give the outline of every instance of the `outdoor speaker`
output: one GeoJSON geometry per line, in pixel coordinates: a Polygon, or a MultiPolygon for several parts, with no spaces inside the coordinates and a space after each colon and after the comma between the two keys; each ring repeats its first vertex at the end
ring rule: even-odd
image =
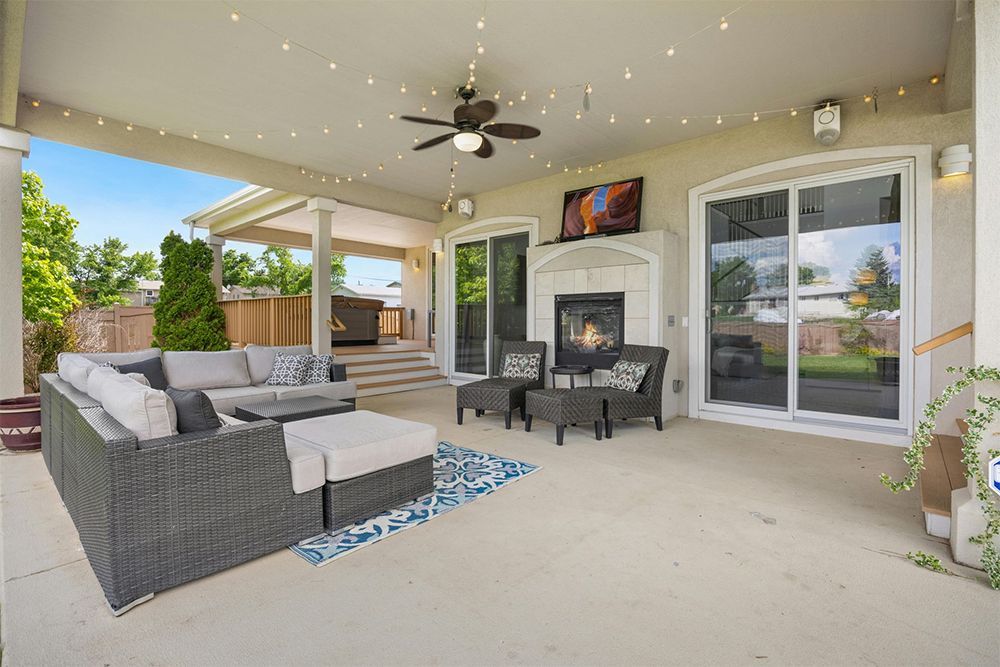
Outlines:
{"type": "Polygon", "coordinates": [[[840,105],[835,105],[827,104],[814,112],[814,133],[816,138],[822,145],[829,146],[835,143],[838,139],[841,133],[840,126],[840,105]]]}

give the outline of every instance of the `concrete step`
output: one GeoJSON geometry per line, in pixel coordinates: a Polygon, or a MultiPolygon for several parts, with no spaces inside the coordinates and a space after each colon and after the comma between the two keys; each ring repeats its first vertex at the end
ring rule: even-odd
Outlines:
{"type": "Polygon", "coordinates": [[[407,360],[417,357],[425,359],[433,358],[434,352],[428,352],[404,349],[397,351],[382,350],[369,352],[357,351],[350,351],[342,352],[334,348],[337,363],[354,364],[365,362],[392,361],[407,360]]]}
{"type": "Polygon", "coordinates": [[[359,384],[357,393],[358,397],[362,397],[434,387],[447,384],[447,378],[442,375],[416,377],[408,380],[397,380],[359,384]]]}
{"type": "Polygon", "coordinates": [[[433,365],[427,357],[421,356],[414,356],[409,358],[380,360],[372,361],[362,361],[346,363],[347,370],[349,377],[359,373],[376,372],[388,372],[388,371],[433,365]]]}

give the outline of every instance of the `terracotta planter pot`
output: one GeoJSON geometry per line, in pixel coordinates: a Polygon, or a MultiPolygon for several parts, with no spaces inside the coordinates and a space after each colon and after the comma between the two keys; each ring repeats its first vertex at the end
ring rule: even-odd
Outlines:
{"type": "Polygon", "coordinates": [[[41,418],[40,397],[36,395],[0,400],[0,443],[9,450],[16,451],[28,451],[41,449],[41,418]]]}

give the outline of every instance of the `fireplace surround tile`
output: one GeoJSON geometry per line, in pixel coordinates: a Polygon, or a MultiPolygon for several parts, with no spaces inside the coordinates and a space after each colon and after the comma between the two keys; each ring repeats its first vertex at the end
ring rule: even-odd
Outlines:
{"type": "Polygon", "coordinates": [[[556,294],[570,293],[575,291],[575,271],[571,270],[563,270],[554,272],[554,278],[553,293],[556,294]]]}
{"type": "Polygon", "coordinates": [[[640,291],[649,289],[649,265],[644,263],[642,264],[633,264],[624,266],[624,291],[640,291]]]}
{"type": "Polygon", "coordinates": [[[598,292],[609,291],[602,288],[601,280],[602,270],[598,268],[587,268],[587,292],[598,292]]]}
{"type": "MultiPolygon", "coordinates": [[[[630,344],[645,345],[649,345],[649,324],[648,317],[639,318],[625,317],[625,341],[630,344]]],[[[626,313],[628,312],[626,307],[626,313]]]]}
{"type": "Polygon", "coordinates": [[[552,295],[555,293],[554,288],[554,272],[540,272],[536,274],[536,294],[541,295],[552,295]]]}
{"type": "Polygon", "coordinates": [[[538,295],[536,291],[535,314],[536,321],[547,319],[551,320],[554,316],[554,296],[538,295]]]}
{"type": "Polygon", "coordinates": [[[607,292],[618,292],[625,291],[625,266],[620,265],[618,266],[609,266],[601,268],[601,290],[607,292]]]}
{"type": "Polygon", "coordinates": [[[625,291],[625,308],[626,316],[630,318],[649,318],[649,295],[648,291],[625,291]]]}
{"type": "Polygon", "coordinates": [[[582,293],[587,292],[588,291],[587,269],[575,269],[574,271],[575,283],[575,287],[569,292],[582,293]]]}

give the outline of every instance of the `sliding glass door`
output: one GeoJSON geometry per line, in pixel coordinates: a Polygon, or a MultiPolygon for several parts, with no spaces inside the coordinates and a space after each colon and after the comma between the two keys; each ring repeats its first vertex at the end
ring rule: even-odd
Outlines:
{"type": "Polygon", "coordinates": [[[470,379],[499,373],[500,343],[505,340],[526,340],[527,322],[527,251],[530,236],[526,233],[502,235],[498,234],[454,243],[452,254],[454,307],[453,340],[453,373],[470,379]]]}
{"type": "Polygon", "coordinates": [[[902,426],[911,387],[907,348],[911,313],[909,301],[910,166],[900,165],[893,168],[868,168],[834,177],[808,179],[706,200],[704,214],[706,259],[703,405],[714,411],[766,415],[781,419],[833,421],[871,426],[902,426]]]}

